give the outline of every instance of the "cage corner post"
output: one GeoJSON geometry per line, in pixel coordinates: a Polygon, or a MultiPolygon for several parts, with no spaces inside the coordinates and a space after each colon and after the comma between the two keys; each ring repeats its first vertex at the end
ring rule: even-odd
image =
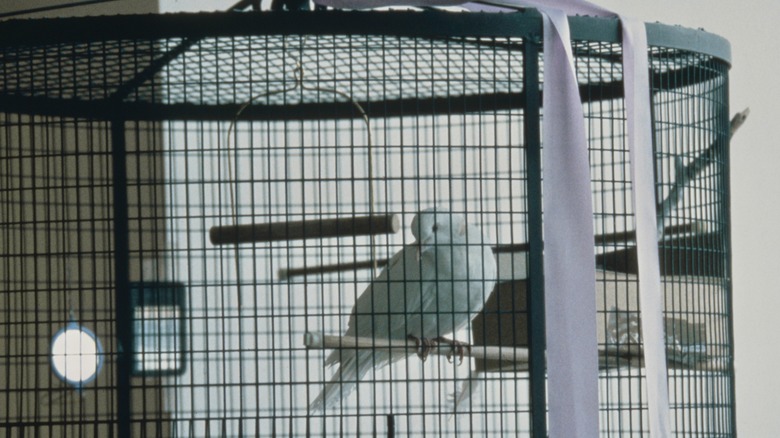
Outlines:
{"type": "Polygon", "coordinates": [[[114,310],[116,341],[116,395],[117,437],[122,438],[132,437],[131,420],[131,381],[133,340],[129,310],[132,304],[129,286],[130,255],[129,250],[129,225],[127,163],[125,129],[125,119],[118,114],[110,120],[113,189],[114,263],[114,310]]]}
{"type": "Polygon", "coordinates": [[[523,87],[525,100],[524,105],[525,113],[523,118],[526,147],[528,198],[527,202],[528,214],[529,258],[528,274],[529,278],[528,312],[530,393],[531,421],[531,437],[536,438],[546,438],[548,433],[547,417],[546,370],[546,346],[545,323],[543,254],[542,219],[541,131],[541,95],[539,87],[539,42],[529,37],[523,39],[523,87]]]}

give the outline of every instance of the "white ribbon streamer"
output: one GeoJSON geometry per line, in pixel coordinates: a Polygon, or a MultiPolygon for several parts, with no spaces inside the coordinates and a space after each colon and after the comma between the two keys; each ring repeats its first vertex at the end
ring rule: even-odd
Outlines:
{"type": "MultiPolygon", "coordinates": [[[[583,14],[616,18],[615,13],[584,0],[497,0],[488,3],[499,6],[538,8],[544,16],[544,179],[545,291],[550,438],[598,437],[598,362],[596,332],[595,273],[593,242],[593,214],[590,187],[588,148],[566,14],[583,14]]],[[[631,164],[632,197],[636,226],[641,318],[648,392],[648,408],[651,438],[671,437],[658,247],[653,169],[652,134],[646,32],[643,22],[620,16],[623,40],[623,63],[628,142],[631,164]]],[[[315,0],[321,4],[341,8],[357,9],[395,5],[424,6],[452,6],[466,3],[458,0],[315,0]]]]}
{"type": "Polygon", "coordinates": [[[629,17],[621,16],[623,43],[623,63],[628,141],[631,166],[632,196],[635,217],[641,320],[648,398],[648,407],[651,437],[671,437],[669,410],[668,381],[663,314],[663,303],[659,261],[658,239],[664,237],[658,235],[653,164],[655,159],[652,147],[652,125],[649,84],[649,72],[646,31],[644,23],[629,17]]]}
{"type": "Polygon", "coordinates": [[[599,435],[598,408],[598,349],[596,315],[593,215],[588,148],[581,100],[574,65],[567,15],[559,9],[544,9],[544,56],[543,201],[544,266],[549,420],[549,437],[593,438],[599,435]]]}
{"type": "MultiPolygon", "coordinates": [[[[620,15],[623,40],[623,71],[629,153],[631,164],[632,198],[636,224],[641,320],[648,392],[648,412],[651,438],[671,437],[669,414],[668,381],[664,340],[663,311],[660,276],[653,163],[651,114],[646,30],[643,22],[620,15]]],[[[590,284],[582,283],[582,289],[576,290],[576,283],[556,285],[554,278],[582,276],[588,267],[592,268],[592,245],[589,259],[583,255],[559,261],[550,257],[549,246],[553,241],[563,244],[576,238],[574,229],[552,230],[559,225],[546,226],[549,221],[559,222],[557,215],[548,216],[552,204],[570,201],[556,195],[546,196],[551,189],[548,183],[550,169],[546,151],[551,145],[562,150],[568,146],[546,136],[551,126],[557,131],[561,126],[574,121],[575,114],[564,115],[556,111],[550,112],[546,96],[552,87],[545,86],[544,112],[545,122],[545,159],[543,172],[545,176],[545,288],[551,437],[596,436],[587,434],[579,435],[581,429],[592,430],[593,425],[586,419],[571,415],[565,402],[559,407],[552,402],[558,390],[585,403],[592,402],[592,388],[573,389],[567,375],[555,375],[568,371],[555,369],[566,367],[554,361],[560,336],[571,335],[567,326],[561,326],[561,319],[575,318],[584,325],[581,332],[573,332],[575,346],[579,342],[591,345],[591,325],[595,323],[595,303],[592,311],[586,297],[579,297],[580,308],[550,301],[557,294],[573,299],[589,289],[590,284]],[[550,269],[550,261],[557,265],[550,269]]],[[[571,108],[581,109],[571,48],[564,54],[556,54],[558,61],[548,59],[547,53],[556,49],[547,38],[549,24],[545,22],[545,84],[565,85],[573,89],[565,103],[571,108]],[[569,71],[558,70],[564,64],[559,60],[565,56],[571,59],[569,71]],[[573,84],[562,76],[575,77],[573,84]]],[[[516,0],[523,5],[535,7],[551,17],[557,7],[563,7],[567,12],[612,17],[614,13],[585,1],[571,0],[544,1],[516,0]]],[[[586,356],[585,368],[572,371],[580,381],[586,381],[592,374],[591,358],[586,356]]],[[[559,37],[568,43],[568,20],[553,20],[559,37]],[[565,34],[560,30],[565,26],[567,30],[565,34]]],[[[570,145],[582,145],[588,149],[584,128],[582,134],[568,139],[570,145]]],[[[571,208],[583,215],[586,207],[570,204],[571,208]]],[[[592,209],[591,214],[583,223],[592,224],[592,209]]],[[[590,203],[590,192],[584,195],[590,203]]],[[[564,102],[564,97],[557,97],[558,102],[564,102]]],[[[587,165],[587,155],[581,159],[587,165]]],[[[596,411],[598,401],[596,388],[596,411]]],[[[556,191],[564,187],[553,187],[556,191]]],[[[559,360],[566,360],[562,354],[559,360]]],[[[515,3],[511,0],[502,3],[515,3]]]]}

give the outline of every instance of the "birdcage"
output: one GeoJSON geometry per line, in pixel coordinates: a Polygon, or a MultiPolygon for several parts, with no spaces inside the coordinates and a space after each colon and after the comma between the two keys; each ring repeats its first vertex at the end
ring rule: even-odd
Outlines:
{"type": "MultiPolygon", "coordinates": [[[[0,434],[7,436],[386,436],[546,436],[542,280],[542,92],[556,85],[543,83],[542,17],[534,9],[501,14],[436,11],[317,11],[126,16],[10,21],[0,24],[0,255],[0,418],[0,434]],[[446,336],[471,344],[471,348],[439,344],[423,362],[418,340],[375,335],[360,348],[344,336],[354,303],[399,251],[415,247],[413,217],[429,207],[462,218],[484,236],[466,243],[490,250],[496,266],[482,295],[484,309],[446,336]],[[394,353],[390,364],[373,366],[355,385],[350,395],[316,413],[309,407],[335,372],[324,363],[330,351],[351,350],[394,353]],[[454,403],[465,381],[479,385],[458,408],[454,403]],[[511,356],[491,356],[490,347],[511,348],[511,356]]],[[[727,437],[735,435],[730,292],[728,42],[702,31],[648,23],[649,54],[661,271],[672,428],[677,436],[727,437]]],[[[588,138],[594,216],[601,436],[648,437],[646,374],[640,349],[634,210],[631,203],[620,43],[617,20],[570,16],[573,49],[588,138]]]]}

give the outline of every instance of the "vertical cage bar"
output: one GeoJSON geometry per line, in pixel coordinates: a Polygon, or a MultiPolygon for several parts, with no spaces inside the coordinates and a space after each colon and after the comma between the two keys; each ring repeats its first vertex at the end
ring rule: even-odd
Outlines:
{"type": "Polygon", "coordinates": [[[528,300],[530,397],[531,415],[531,432],[533,438],[543,438],[547,436],[546,375],[546,365],[545,352],[546,348],[543,267],[542,206],[542,195],[540,114],[541,100],[539,88],[539,48],[537,43],[526,37],[523,42],[523,88],[525,97],[523,127],[526,146],[527,172],[528,178],[527,182],[528,232],[529,249],[528,282],[529,287],[528,300]]]}
{"type": "Polygon", "coordinates": [[[129,288],[130,266],[128,194],[126,141],[124,132],[125,122],[121,118],[111,121],[111,139],[113,182],[114,268],[114,294],[115,330],[117,335],[116,354],[117,426],[118,437],[127,438],[131,437],[131,382],[133,341],[130,329],[131,324],[129,310],[133,306],[129,288]]]}
{"type": "Polygon", "coordinates": [[[731,167],[730,140],[731,136],[728,109],[730,105],[729,99],[730,93],[729,89],[728,72],[723,70],[722,75],[727,79],[723,82],[722,92],[723,106],[726,110],[720,112],[719,117],[721,125],[725,130],[729,130],[727,140],[722,144],[723,150],[720,158],[723,162],[721,166],[722,177],[717,180],[721,185],[718,189],[723,192],[720,204],[721,210],[720,225],[723,230],[725,266],[724,271],[726,282],[726,312],[729,316],[726,320],[728,337],[727,341],[728,349],[727,355],[728,359],[727,371],[729,376],[729,397],[728,404],[730,408],[730,425],[724,427],[724,431],[730,431],[736,436],[737,425],[736,410],[736,404],[734,354],[734,349],[733,286],[732,250],[731,209],[730,171],[731,167]]]}

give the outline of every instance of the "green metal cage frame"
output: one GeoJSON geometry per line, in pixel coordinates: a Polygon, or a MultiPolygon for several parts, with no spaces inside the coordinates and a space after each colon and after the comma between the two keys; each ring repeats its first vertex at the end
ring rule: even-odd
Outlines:
{"type": "MultiPolygon", "coordinates": [[[[219,103],[195,103],[182,100],[171,102],[153,92],[145,94],[139,92],[144,86],[154,89],[155,77],[168,65],[204,38],[315,35],[406,37],[420,39],[467,41],[476,45],[489,44],[479,38],[518,38],[535,43],[519,45],[511,49],[524,51],[524,90],[490,96],[493,108],[526,108],[531,119],[524,128],[528,139],[529,229],[534,230],[530,251],[532,260],[541,260],[541,190],[539,116],[542,95],[539,90],[542,19],[538,11],[530,10],[508,13],[452,13],[428,10],[419,12],[381,12],[331,11],[139,15],[7,21],[0,23],[0,67],[13,76],[13,61],[27,62],[24,56],[39,48],[56,50],[63,46],[76,46],[98,41],[177,40],[177,44],[154,53],[146,67],[104,85],[108,92],[98,97],[76,91],[69,97],[53,96],[33,83],[0,82],[0,113],[77,118],[107,122],[110,129],[114,209],[113,224],[116,294],[116,331],[120,344],[133,345],[128,315],[118,310],[130,307],[128,263],[130,256],[125,126],[126,122],[193,121],[232,121],[240,111],[242,121],[333,118],[352,119],[356,117],[353,102],[300,103],[293,108],[283,105],[246,104],[248,95],[219,103]]],[[[731,47],[724,38],[702,31],[650,22],[646,29],[650,48],[701,54],[728,68],[731,62],[731,47]]],[[[620,26],[617,19],[576,16],[570,18],[572,39],[579,42],[620,43],[620,26]]],[[[118,360],[118,436],[129,436],[132,429],[130,416],[131,364],[128,354],[120,353],[118,360]]],[[[406,113],[433,114],[438,104],[435,98],[425,103],[401,98],[387,101],[354,97],[371,115],[371,106],[381,106],[384,117],[406,113]]],[[[589,93],[581,93],[585,102],[619,99],[623,93],[622,80],[587,84],[589,93]]],[[[704,82],[720,73],[706,73],[688,76],[677,71],[664,71],[650,74],[654,86],[669,86],[669,76],[676,75],[704,82]]],[[[544,373],[544,343],[532,342],[531,375],[544,373]]],[[[541,265],[531,265],[530,302],[537,303],[544,293],[540,287],[541,265]]],[[[531,405],[545,405],[544,379],[532,379],[531,405]]],[[[532,412],[535,437],[546,436],[546,413],[543,408],[532,412]]],[[[530,308],[531,333],[543,333],[544,322],[532,304],[530,308]]],[[[463,112],[476,108],[483,96],[463,96],[463,112]]],[[[605,63],[619,64],[620,56],[603,59],[605,63]]],[[[691,86],[698,82],[675,82],[672,87],[691,86]]],[[[733,364],[731,370],[731,398],[733,402],[733,364]]],[[[726,246],[730,248],[730,237],[726,229],[726,246]]]]}

